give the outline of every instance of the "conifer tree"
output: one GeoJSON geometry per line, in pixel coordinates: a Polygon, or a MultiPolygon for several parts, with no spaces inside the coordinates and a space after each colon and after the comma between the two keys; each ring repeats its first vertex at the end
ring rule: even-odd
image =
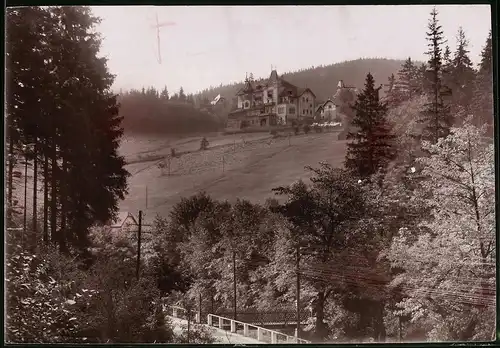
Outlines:
{"type": "Polygon", "coordinates": [[[169,96],[167,88],[167,86],[164,86],[164,88],[161,93],[160,95],[160,99],[165,100],[163,101],[167,101],[169,100],[169,96]]]}
{"type": "Polygon", "coordinates": [[[347,133],[348,147],[345,164],[345,167],[350,170],[357,176],[361,178],[366,178],[380,171],[384,171],[388,165],[395,157],[395,149],[393,143],[395,136],[392,134],[390,125],[386,118],[387,109],[387,105],[379,100],[379,93],[380,87],[375,88],[375,81],[370,73],[366,76],[365,88],[358,97],[353,107],[355,114],[351,124],[357,131],[347,133]]]}
{"type": "Polygon", "coordinates": [[[179,92],[179,99],[181,102],[185,102],[186,100],[186,95],[182,86],[181,85],[179,92]]]}
{"type": "Polygon", "coordinates": [[[474,83],[473,106],[473,114],[474,116],[473,121],[477,127],[485,125],[490,125],[488,134],[492,136],[493,134],[493,68],[492,59],[493,59],[492,52],[492,35],[490,31],[484,47],[481,53],[481,61],[479,65],[479,69],[474,83]]]}
{"type": "Polygon", "coordinates": [[[445,102],[445,98],[449,95],[449,91],[443,84],[442,78],[443,72],[443,61],[442,46],[445,42],[443,36],[442,28],[437,18],[438,13],[435,7],[431,13],[431,19],[429,20],[427,36],[429,51],[425,52],[429,57],[427,70],[425,74],[425,88],[424,92],[429,96],[430,101],[423,112],[420,121],[424,123],[425,127],[422,138],[435,143],[442,137],[446,137],[449,133],[450,128],[453,124],[453,119],[450,113],[449,106],[445,102]]]}
{"type": "Polygon", "coordinates": [[[468,45],[468,41],[462,28],[459,28],[457,36],[457,47],[452,61],[450,70],[451,84],[450,86],[452,95],[452,106],[451,110],[453,114],[462,113],[462,121],[470,112],[470,106],[472,101],[475,76],[475,73],[472,62],[469,56],[468,45]]]}
{"type": "MultiPolygon", "coordinates": [[[[116,98],[110,90],[114,77],[108,72],[105,59],[98,57],[100,39],[94,28],[99,20],[93,16],[89,7],[31,7],[17,8],[9,11],[8,18],[10,50],[8,54],[8,84],[14,87],[13,98],[7,101],[10,121],[19,131],[18,141],[26,145],[32,143],[36,144],[36,152],[31,151],[30,159],[35,163],[42,163],[41,174],[44,181],[43,208],[43,240],[49,241],[49,229],[51,239],[58,244],[61,250],[66,250],[69,243],[78,248],[85,248],[88,229],[93,223],[107,221],[116,213],[118,201],[126,191],[127,172],[123,169],[124,161],[117,153],[121,131],[116,98]]],[[[33,219],[35,219],[37,201],[34,201],[33,219]]]]}
{"type": "Polygon", "coordinates": [[[409,100],[418,92],[417,69],[410,57],[403,63],[401,70],[398,73],[398,80],[399,87],[398,89],[401,101],[409,100]]]}

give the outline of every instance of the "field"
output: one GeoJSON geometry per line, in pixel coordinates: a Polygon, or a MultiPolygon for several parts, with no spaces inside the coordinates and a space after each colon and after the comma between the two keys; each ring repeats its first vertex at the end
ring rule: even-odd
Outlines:
{"type": "Polygon", "coordinates": [[[341,165],[345,155],[345,142],[337,140],[338,132],[327,132],[276,138],[264,133],[207,136],[209,147],[206,151],[199,151],[201,136],[181,139],[141,138],[128,139],[122,143],[121,152],[130,163],[126,168],[132,175],[129,180],[129,193],[120,206],[120,210],[136,214],[138,210],[143,210],[148,221],[157,215],[166,216],[172,207],[183,197],[192,195],[202,190],[217,199],[233,201],[239,198],[245,198],[255,202],[263,203],[267,198],[273,196],[272,188],[289,184],[299,179],[306,179],[311,176],[304,166],[317,166],[319,162],[325,161],[335,166],[341,165]],[[171,146],[175,148],[177,153],[184,153],[170,160],[170,168],[159,168],[158,159],[169,155],[171,146]]]}

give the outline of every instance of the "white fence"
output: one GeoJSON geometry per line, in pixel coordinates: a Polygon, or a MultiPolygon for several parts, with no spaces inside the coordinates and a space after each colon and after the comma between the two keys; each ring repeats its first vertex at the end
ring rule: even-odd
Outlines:
{"type": "MultiPolygon", "coordinates": [[[[188,320],[188,311],[184,308],[177,306],[172,305],[166,307],[167,309],[167,315],[170,315],[176,318],[188,320]]],[[[192,311],[191,312],[189,316],[189,319],[194,319],[194,322],[199,323],[201,322],[200,314],[198,312],[192,311]]]]}
{"type": "Polygon", "coordinates": [[[281,343],[300,343],[298,344],[310,343],[310,341],[305,340],[276,331],[250,324],[228,318],[223,317],[212,314],[208,314],[207,321],[209,326],[216,327],[223,330],[230,327],[230,332],[243,335],[243,336],[256,339],[262,342],[274,344],[281,343]]]}

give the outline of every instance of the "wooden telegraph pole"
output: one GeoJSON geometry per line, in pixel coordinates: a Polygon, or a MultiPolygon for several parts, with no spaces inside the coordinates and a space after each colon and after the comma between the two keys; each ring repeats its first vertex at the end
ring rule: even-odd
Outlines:
{"type": "Polygon", "coordinates": [[[139,211],[138,231],[138,236],[137,255],[136,275],[137,280],[139,280],[140,270],[140,264],[141,244],[141,237],[142,217],[142,211],[139,211]]]}
{"type": "Polygon", "coordinates": [[[233,250],[233,290],[234,304],[233,302],[234,310],[234,316],[233,320],[237,320],[237,296],[236,275],[236,254],[233,250]]]}
{"type": "Polygon", "coordinates": [[[300,285],[300,266],[299,268],[300,262],[300,246],[298,245],[297,244],[296,251],[296,303],[297,307],[296,309],[297,313],[296,314],[297,321],[296,328],[296,337],[300,339],[300,285]]]}

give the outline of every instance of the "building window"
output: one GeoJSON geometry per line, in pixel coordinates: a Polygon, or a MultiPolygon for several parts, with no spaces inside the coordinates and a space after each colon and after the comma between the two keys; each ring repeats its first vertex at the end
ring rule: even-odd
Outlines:
{"type": "Polygon", "coordinates": [[[314,107],[312,106],[314,105],[310,104],[310,108],[314,107]]]}
{"type": "Polygon", "coordinates": [[[301,114],[305,114],[305,109],[303,109],[303,113],[301,114]]]}
{"type": "Polygon", "coordinates": [[[306,98],[306,102],[309,102],[308,98],[306,98]]]}
{"type": "Polygon", "coordinates": [[[295,114],[295,107],[290,107],[289,110],[290,115],[291,114],[295,114]]]}
{"type": "Polygon", "coordinates": [[[280,114],[284,114],[285,112],[285,107],[281,106],[278,108],[278,113],[280,114]]]}
{"type": "Polygon", "coordinates": [[[329,109],[332,109],[332,105],[329,105],[329,109]]]}
{"type": "Polygon", "coordinates": [[[302,99],[303,103],[305,101],[305,97],[303,97],[302,99]]]}

